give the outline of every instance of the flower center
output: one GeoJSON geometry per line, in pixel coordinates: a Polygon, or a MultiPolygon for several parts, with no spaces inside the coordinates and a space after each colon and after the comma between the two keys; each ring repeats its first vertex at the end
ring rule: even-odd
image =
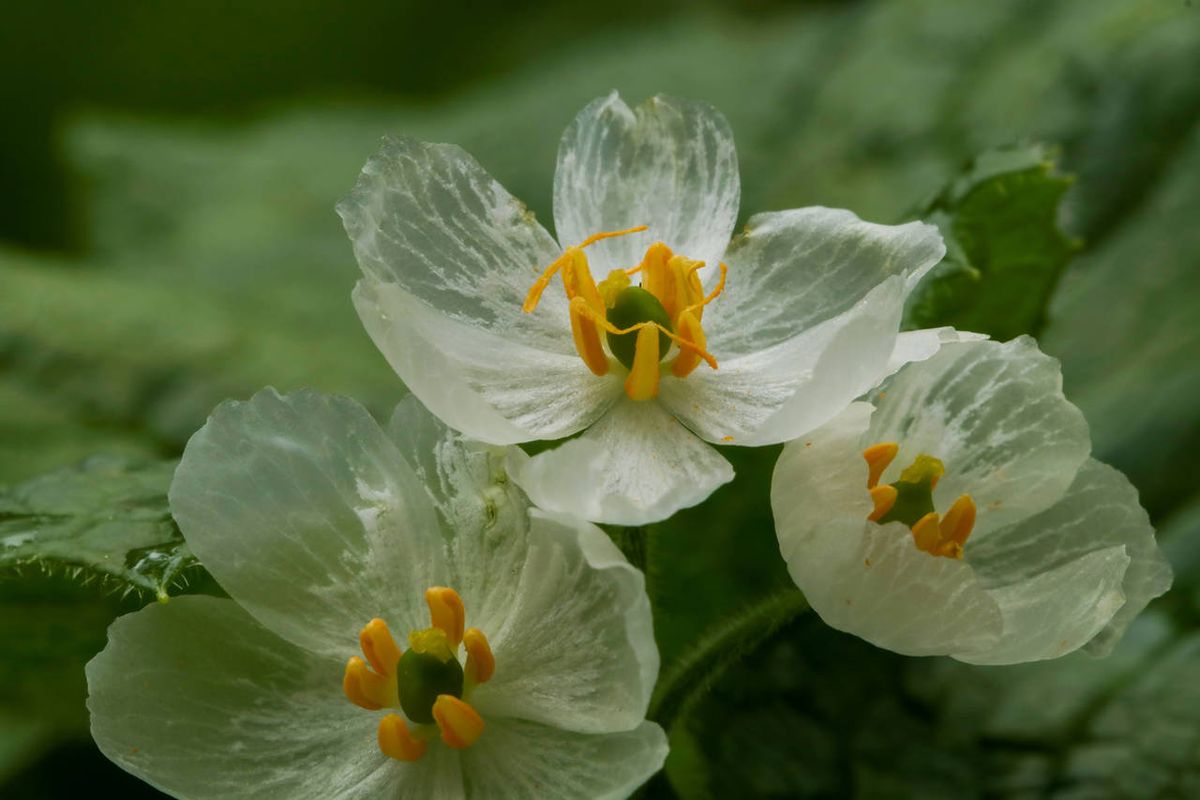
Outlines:
{"type": "Polygon", "coordinates": [[[359,639],[364,658],[350,657],[344,672],[343,690],[349,700],[367,710],[399,709],[405,716],[390,712],[381,719],[378,729],[378,745],[387,756],[404,761],[420,760],[437,731],[446,745],[459,750],[471,746],[483,732],[485,722],[467,700],[474,687],[491,679],[496,664],[486,637],[478,628],[465,629],[465,610],[462,600],[452,588],[432,587],[424,595],[433,621],[430,628],[412,631],[408,637],[409,649],[403,653],[383,620],[375,617],[360,632],[359,639]],[[460,645],[466,652],[465,667],[458,658],[460,645]]]}
{"type": "Polygon", "coordinates": [[[874,509],[867,519],[881,524],[896,521],[910,527],[917,548],[932,555],[956,559],[962,559],[964,546],[974,526],[976,507],[970,495],[964,494],[955,501],[944,517],[939,517],[934,506],[932,493],[945,470],[941,460],[927,454],[919,454],[910,466],[903,470],[898,481],[880,486],[879,481],[883,473],[898,454],[898,443],[878,443],[862,451],[869,468],[867,487],[874,503],[874,509]]]}
{"type": "Polygon", "coordinates": [[[546,268],[530,290],[522,308],[527,313],[533,312],[555,273],[561,272],[576,350],[586,365],[597,377],[607,374],[611,365],[600,336],[603,330],[609,353],[629,371],[625,384],[626,394],[633,400],[652,400],[658,393],[661,374],[660,362],[668,355],[674,355],[665,365],[675,377],[684,378],[703,361],[716,370],[718,362],[706,351],[706,340],[701,323],[704,307],[723,292],[727,265],[720,263],[720,281],[706,297],[698,273],[705,264],[673,253],[662,241],[649,246],[640,264],[627,270],[613,270],[598,286],[593,279],[584,249],[597,241],[646,230],[646,225],[620,231],[600,232],[569,248],[546,268]],[[641,274],[641,286],[631,286],[630,276],[641,274]]]}

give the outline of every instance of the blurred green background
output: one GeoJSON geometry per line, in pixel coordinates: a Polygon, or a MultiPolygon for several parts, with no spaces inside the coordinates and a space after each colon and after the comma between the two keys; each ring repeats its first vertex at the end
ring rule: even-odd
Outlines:
{"type": "MultiPolygon", "coordinates": [[[[887,654],[805,619],[775,636],[673,729],[669,778],[651,791],[693,797],[1200,797],[1200,423],[1200,13],[1189,0],[1039,0],[871,2],[468,2],[48,2],[7,7],[0,39],[0,487],[0,510],[30,507],[30,480],[101,453],[133,465],[173,458],[218,401],[269,385],[347,392],[382,415],[404,390],[363,333],[348,299],[358,270],[332,208],[385,133],[460,143],[550,225],[550,187],[558,135],[582,104],[615,87],[633,103],[657,91],[710,101],[728,116],[738,140],[745,216],[756,211],[814,204],[848,207],[872,221],[899,222],[919,214],[983,152],[1012,143],[1043,142],[1074,181],[1054,214],[1070,238],[1082,242],[1045,313],[1019,325],[995,315],[978,325],[1001,337],[1026,329],[1063,362],[1067,393],[1089,416],[1097,455],[1126,471],[1138,487],[1177,570],[1176,589],[1148,612],[1114,656],[990,670],[887,654]]],[[[152,598],[84,571],[25,564],[0,576],[0,796],[43,798],[82,792],[158,796],[104,761],[87,740],[82,664],[103,645],[106,623],[152,598]]],[[[787,583],[765,499],[775,450],[731,451],[739,479],[655,531],[650,566],[663,664],[669,667],[712,622],[787,583]]],[[[992,267],[986,251],[970,258],[985,273],[992,267]]]]}

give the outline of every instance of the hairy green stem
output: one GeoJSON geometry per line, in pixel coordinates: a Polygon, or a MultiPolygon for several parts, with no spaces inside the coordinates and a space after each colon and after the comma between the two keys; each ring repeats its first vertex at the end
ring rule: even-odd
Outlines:
{"type": "Polygon", "coordinates": [[[647,716],[668,730],[690,705],[707,693],[729,668],[754,652],[782,627],[810,608],[801,591],[791,589],[772,595],[731,618],[720,621],[699,638],[691,650],[675,662],[660,679],[647,716]]]}

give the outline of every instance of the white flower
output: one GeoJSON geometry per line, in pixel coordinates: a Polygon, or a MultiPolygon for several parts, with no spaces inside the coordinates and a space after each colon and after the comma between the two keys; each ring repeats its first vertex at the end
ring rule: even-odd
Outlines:
{"type": "Polygon", "coordinates": [[[760,445],[788,440],[828,420],[885,375],[891,363],[929,355],[937,346],[939,331],[897,336],[905,296],[945,252],[937,228],[919,223],[888,227],[864,222],[849,212],[816,207],[757,215],[731,242],[741,192],[733,137],[724,118],[708,105],[657,96],[632,111],[615,93],[588,104],[563,134],[554,185],[556,240],[467,153],[454,146],[391,138],[365,166],[354,192],[338,206],[365,277],[353,293],[357,309],[372,338],[410,389],[443,421],[475,439],[500,444],[566,437],[586,429],[582,437],[513,467],[517,479],[541,507],[574,512],[596,521],[633,525],[654,521],[701,501],[733,476],[731,468],[706,442],[760,445]]]}
{"type": "Polygon", "coordinates": [[[661,766],[667,749],[663,731],[643,719],[659,666],[643,579],[595,525],[533,510],[503,474],[503,451],[464,442],[441,426],[412,398],[399,406],[386,431],[353,401],[304,392],[281,397],[269,389],[245,403],[224,403],[189,443],[170,492],[171,508],[193,550],[233,599],[186,595],[120,618],[111,628],[109,646],[87,666],[93,736],[108,758],[167,793],[186,798],[616,798],[626,796],[661,766]]]}
{"type": "Polygon", "coordinates": [[[906,366],[864,402],[856,403],[822,428],[785,446],[773,478],[772,503],[782,552],[794,580],[827,624],[907,655],[948,655],[973,664],[1004,664],[1054,658],[1085,646],[1093,653],[1107,653],[1142,607],[1170,587],[1170,568],[1156,546],[1153,530],[1132,486],[1120,472],[1091,458],[1087,422],[1062,393],[1058,362],[1040,352],[1028,337],[1003,344],[982,341],[948,344],[929,360],[906,366]]]}

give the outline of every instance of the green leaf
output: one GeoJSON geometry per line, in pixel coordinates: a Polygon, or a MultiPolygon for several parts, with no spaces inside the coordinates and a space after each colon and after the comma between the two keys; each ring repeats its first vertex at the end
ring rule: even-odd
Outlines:
{"type": "Polygon", "coordinates": [[[1059,206],[1072,179],[1056,174],[1054,161],[1040,145],[991,151],[980,156],[930,204],[922,216],[939,227],[947,243],[947,256],[921,284],[907,310],[905,325],[911,329],[945,325],[985,333],[1003,341],[1024,333],[1036,333],[1044,324],[1047,304],[1067,263],[1080,246],[1059,228],[1059,206]]]}
{"type": "Polygon", "coordinates": [[[169,461],[135,461],[121,458],[96,456],[75,467],[45,475],[0,492],[0,567],[16,568],[34,565],[50,570],[60,569],[102,579],[129,588],[153,592],[161,601],[166,599],[169,587],[195,562],[169,512],[166,494],[176,465],[169,461]]]}

